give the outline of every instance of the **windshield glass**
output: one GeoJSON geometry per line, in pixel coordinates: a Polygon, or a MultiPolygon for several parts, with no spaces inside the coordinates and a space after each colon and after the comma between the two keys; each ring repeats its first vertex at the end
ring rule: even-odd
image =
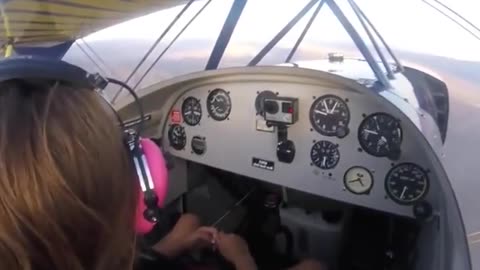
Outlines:
{"type": "MultiPolygon", "coordinates": [[[[473,70],[480,70],[480,31],[463,22],[464,29],[444,14],[446,9],[434,1],[408,0],[401,1],[357,0],[358,5],[372,22],[401,61],[433,70],[437,73],[447,73],[467,81],[477,80],[473,70]],[[457,64],[455,70],[451,68],[453,63],[457,64]]],[[[199,10],[204,9],[185,30],[153,67],[137,88],[145,87],[166,79],[183,74],[204,70],[207,61],[233,1],[227,1],[195,1],[166,35],[129,82],[132,86],[138,82],[147,69],[199,10]]],[[[158,37],[184,6],[177,6],[122,23],[97,32],[77,41],[66,55],[65,60],[75,63],[91,71],[97,71],[125,80],[158,37]]],[[[293,1],[263,0],[261,1],[249,1],[246,6],[220,63],[220,67],[244,66],[310,1],[302,0],[293,1]]],[[[351,38],[326,4],[319,13],[291,61],[323,59],[331,52],[340,52],[349,57],[362,57],[351,38]]],[[[283,63],[316,8],[312,8],[265,57],[259,64],[278,64],[283,63]]],[[[467,0],[457,1],[450,0],[440,2],[458,13],[475,25],[480,25],[480,18],[474,14],[480,5],[467,0]]],[[[371,44],[347,1],[337,1],[338,5],[349,19],[370,48],[371,44]]],[[[112,96],[117,91],[109,90],[108,94],[112,96]]],[[[390,62],[391,57],[383,50],[390,62]]]]}

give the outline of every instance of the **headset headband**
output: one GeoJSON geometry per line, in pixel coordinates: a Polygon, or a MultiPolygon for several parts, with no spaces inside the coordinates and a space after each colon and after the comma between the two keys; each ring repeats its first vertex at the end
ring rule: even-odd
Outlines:
{"type": "MultiPolygon", "coordinates": [[[[91,74],[79,67],[64,61],[39,57],[25,56],[7,58],[0,60],[0,81],[4,81],[16,79],[41,79],[58,81],[73,85],[74,86],[80,88],[96,90],[101,90],[105,89],[109,82],[119,85],[126,89],[133,97],[139,112],[140,117],[140,121],[138,130],[141,131],[144,125],[144,112],[138,97],[130,87],[121,81],[109,78],[104,78],[98,74],[91,74]]],[[[108,104],[116,115],[123,128],[123,122],[111,103],[106,100],[108,104]]]]}
{"type": "Polygon", "coordinates": [[[0,81],[4,81],[14,79],[43,79],[56,80],[73,84],[79,87],[91,89],[104,86],[102,85],[96,85],[92,75],[91,75],[79,67],[73,65],[66,62],[44,58],[30,57],[16,57],[12,58],[8,58],[1,60],[0,69],[0,81]]]}

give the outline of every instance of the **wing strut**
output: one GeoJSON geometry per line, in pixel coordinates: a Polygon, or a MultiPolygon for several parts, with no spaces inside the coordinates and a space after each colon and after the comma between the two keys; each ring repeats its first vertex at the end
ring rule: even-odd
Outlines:
{"type": "Polygon", "coordinates": [[[280,31],[248,64],[248,66],[253,66],[257,65],[272,48],[291,30],[304,16],[318,1],[319,0],[312,0],[280,31]]]}
{"type": "Polygon", "coordinates": [[[391,88],[391,85],[388,79],[375,60],[373,56],[365,43],[354,27],[347,18],[343,12],[338,6],[334,0],[326,0],[330,8],[342,25],[352,39],[356,46],[362,54],[372,70],[381,86],[384,88],[391,88]]]}
{"type": "Polygon", "coordinates": [[[180,31],[165,48],[149,67],[144,73],[132,89],[135,91],[137,88],[153,68],[163,56],[170,48],[183,33],[204,10],[211,2],[213,0],[208,0],[202,7],[187,23],[180,31]]]}
{"type": "Polygon", "coordinates": [[[285,61],[285,63],[289,63],[293,57],[297,50],[299,46],[303,40],[306,34],[310,28],[312,24],[316,18],[323,5],[325,2],[325,0],[321,0],[311,17],[301,34],[297,40],[295,44],[287,57],[285,61]]]}
{"type": "Polygon", "coordinates": [[[247,0],[234,0],[232,6],[221,31],[217,39],[208,61],[205,69],[208,70],[217,69],[220,62],[234,30],[242,13],[247,2],[247,0]]]}
{"type": "MultiPolygon", "coordinates": [[[[346,31],[370,67],[382,88],[390,88],[391,86],[389,79],[393,79],[394,75],[392,70],[381,50],[374,36],[368,27],[370,27],[386,48],[389,53],[397,64],[397,71],[403,71],[403,67],[373,25],[353,0],[348,0],[350,5],[370,39],[386,70],[388,77],[380,67],[366,44],[357,31],[334,0],[321,0],[321,1],[301,34],[299,38],[287,57],[285,62],[290,62],[309,29],[314,21],[324,2],[328,5],[330,9],[346,31]]],[[[293,27],[319,0],[315,0],[310,2],[260,51],[248,64],[248,66],[256,66],[265,56],[293,27]]]]}
{"type": "Polygon", "coordinates": [[[360,15],[370,27],[374,32],[379,39],[382,44],[395,62],[397,66],[396,72],[403,72],[404,70],[403,66],[399,60],[395,55],[389,46],[375,27],[365,14],[356,3],[355,1],[350,1],[352,2],[350,3],[354,5],[354,11],[359,13],[360,15]]]}
{"type": "MultiPolygon", "coordinates": [[[[171,29],[181,17],[184,14],[194,1],[195,0],[190,0],[182,9],[170,23],[167,27],[152,45],[136,66],[132,71],[125,81],[127,85],[134,75],[158,45],[165,36],[171,29]]],[[[115,94],[111,101],[113,105],[114,104],[119,96],[123,89],[123,87],[120,87],[115,94]]]]}
{"type": "Polygon", "coordinates": [[[375,38],[370,31],[363,17],[360,12],[359,7],[355,4],[353,0],[348,0],[349,3],[361,24],[368,36],[374,48],[381,60],[387,73],[388,80],[389,79],[395,79],[395,77],[390,66],[377,43],[375,38]]]}

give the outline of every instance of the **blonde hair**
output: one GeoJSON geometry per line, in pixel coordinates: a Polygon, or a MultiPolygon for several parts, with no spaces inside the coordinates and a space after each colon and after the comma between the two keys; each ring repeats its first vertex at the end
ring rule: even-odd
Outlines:
{"type": "Polygon", "coordinates": [[[114,118],[107,112],[100,96],[91,90],[80,89],[64,84],[36,81],[14,80],[0,83],[0,269],[51,270],[129,269],[132,265],[134,244],[134,223],[136,196],[136,184],[133,180],[133,171],[123,144],[120,130],[114,118]]]}

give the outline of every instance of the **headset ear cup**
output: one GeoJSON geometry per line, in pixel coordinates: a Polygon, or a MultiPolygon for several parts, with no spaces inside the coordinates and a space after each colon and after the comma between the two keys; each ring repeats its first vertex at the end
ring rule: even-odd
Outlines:
{"type": "MultiPolygon", "coordinates": [[[[157,204],[159,208],[163,207],[166,198],[168,186],[168,170],[161,150],[151,139],[140,138],[140,144],[147,163],[143,165],[148,167],[150,172],[154,187],[153,191],[158,199],[157,204]]],[[[139,194],[136,217],[136,233],[143,234],[150,232],[153,228],[155,224],[145,218],[145,212],[147,208],[144,201],[144,194],[139,186],[138,188],[139,194]]],[[[138,179],[135,180],[138,184],[138,179]]]]}

